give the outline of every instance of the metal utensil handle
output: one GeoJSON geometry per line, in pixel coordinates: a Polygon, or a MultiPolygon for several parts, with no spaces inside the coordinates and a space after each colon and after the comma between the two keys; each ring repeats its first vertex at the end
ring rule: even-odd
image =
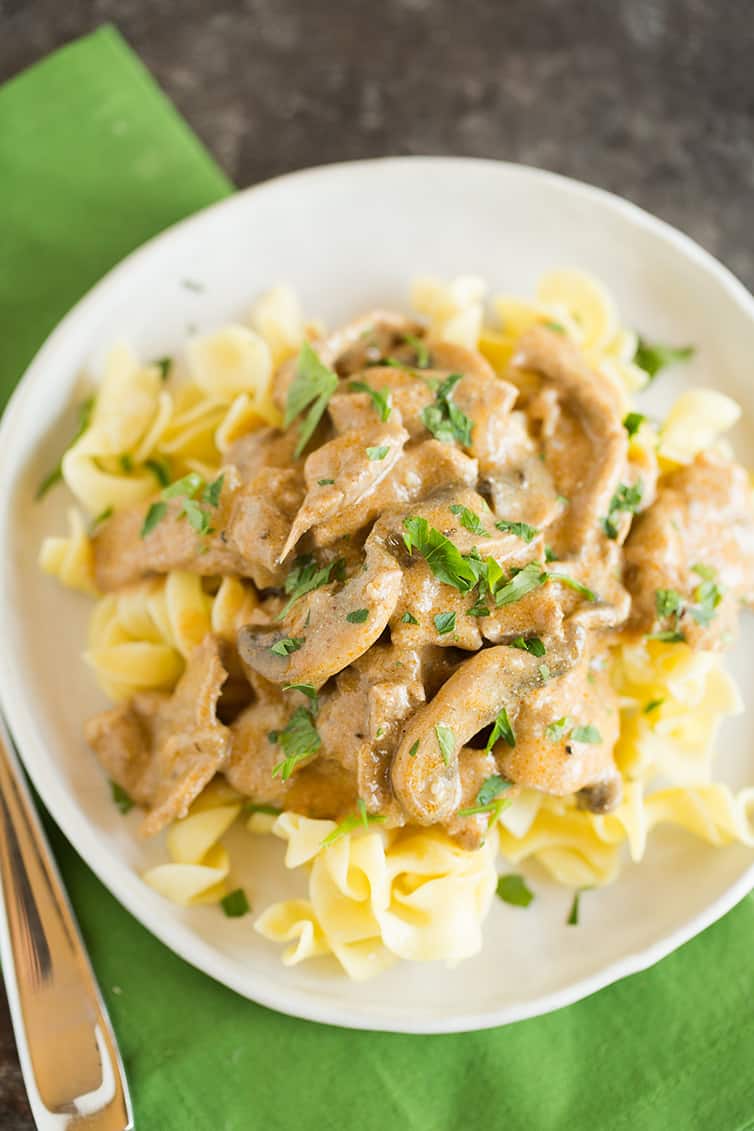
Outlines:
{"type": "Polygon", "coordinates": [[[115,1037],[75,920],[4,724],[0,721],[0,882],[3,898],[0,910],[0,955],[21,1065],[36,1124],[40,1131],[71,1129],[91,1131],[127,1131],[134,1126],[127,1084],[115,1037]]]}

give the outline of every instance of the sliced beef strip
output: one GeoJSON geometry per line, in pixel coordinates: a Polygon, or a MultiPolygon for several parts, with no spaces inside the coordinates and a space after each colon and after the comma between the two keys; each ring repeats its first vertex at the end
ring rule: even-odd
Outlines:
{"type": "Polygon", "coordinates": [[[515,720],[515,747],[511,748],[502,739],[495,748],[500,771],[509,779],[523,786],[559,796],[574,794],[583,789],[609,784],[614,804],[620,800],[620,778],[613,759],[613,751],[619,732],[618,700],[605,668],[593,666],[591,652],[588,647],[572,667],[530,691],[521,701],[515,720]],[[574,727],[593,727],[590,737],[598,738],[593,742],[581,742],[571,738],[574,727]],[[556,737],[547,727],[567,719],[556,737]]]}
{"type": "Polygon", "coordinates": [[[225,471],[219,507],[207,510],[214,530],[206,535],[199,535],[182,513],[181,498],[166,500],[166,514],[144,538],[141,533],[151,502],[140,503],[118,510],[99,526],[93,538],[95,578],[98,589],[103,592],[115,590],[151,573],[166,573],[172,570],[185,570],[204,575],[238,575],[246,572],[243,558],[236,547],[226,540],[225,531],[240,482],[236,469],[228,467],[225,471]]]}
{"type": "Polygon", "coordinates": [[[85,724],[85,735],[111,780],[121,786],[132,799],[149,811],[141,826],[144,835],[153,836],[173,820],[186,816],[192,802],[226,762],[230,745],[230,731],[217,719],[217,707],[227,672],[222,660],[220,642],[210,634],[193,653],[184,673],[172,694],[142,693],[133,697],[131,701],[96,715],[85,724]]]}
{"type": "Polygon", "coordinates": [[[751,603],[754,596],[754,497],[747,472],[739,464],[708,453],[663,478],[653,505],[636,519],[624,548],[624,582],[631,594],[632,604],[628,629],[639,634],[678,629],[692,647],[703,649],[723,648],[737,629],[739,602],[751,603]],[[709,571],[723,595],[707,624],[699,623],[693,612],[699,606],[700,587],[709,571]],[[684,603],[679,616],[659,617],[656,595],[659,590],[674,590],[684,603]]]}
{"type": "Polygon", "coordinates": [[[242,564],[242,572],[251,578],[259,589],[283,585],[289,567],[280,563],[293,522],[304,498],[305,486],[300,468],[268,468],[263,469],[237,492],[229,517],[225,540],[234,550],[242,564]]]}
{"type": "Polygon", "coordinates": [[[544,328],[536,328],[526,333],[521,339],[514,365],[538,373],[556,390],[563,403],[558,425],[544,442],[545,465],[552,468],[555,482],[567,483],[568,511],[563,519],[564,553],[580,553],[600,537],[604,537],[600,521],[609,513],[610,503],[626,471],[628,442],[615,393],[608,381],[590,368],[578,350],[561,335],[544,328]]]}

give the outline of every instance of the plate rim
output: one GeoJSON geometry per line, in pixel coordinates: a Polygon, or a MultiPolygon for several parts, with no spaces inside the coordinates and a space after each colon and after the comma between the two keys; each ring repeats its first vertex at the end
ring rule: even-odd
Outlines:
{"type": "MultiPolygon", "coordinates": [[[[144,903],[144,882],[92,828],[79,820],[71,792],[44,777],[40,764],[45,749],[37,737],[18,668],[4,649],[0,651],[0,703],[25,770],[52,817],[75,850],[112,895],[144,927],[184,961],[248,999],[290,1016],[356,1030],[430,1034],[483,1030],[543,1015],[573,1003],[623,978],[649,968],[726,914],[754,888],[754,862],[708,906],[653,942],[560,989],[483,1013],[460,1013],[446,1019],[439,1015],[416,1020],[404,1014],[367,1017],[369,1007],[342,1005],[307,989],[287,988],[283,979],[270,987],[261,974],[255,978],[252,964],[241,976],[235,961],[198,936],[189,925],[144,903]],[[24,750],[32,751],[29,765],[24,750]]],[[[38,378],[61,345],[94,315],[101,298],[137,265],[221,211],[244,210],[251,198],[275,190],[279,185],[339,176],[340,172],[390,166],[398,170],[408,167],[483,168],[509,176],[544,182],[582,199],[592,200],[676,249],[704,269],[753,323],[754,298],[733,272],[686,234],[632,202],[605,189],[533,166],[484,158],[437,156],[386,157],[329,163],[285,173],[239,191],[169,226],[121,259],[72,306],[40,346],[16,386],[0,422],[0,477],[10,462],[5,442],[38,378]]],[[[0,586],[5,594],[9,561],[6,553],[0,559],[0,586]]],[[[6,630],[8,610],[5,598],[0,599],[0,633],[6,630]]],[[[4,516],[11,494],[4,492],[0,516],[4,516]]]]}

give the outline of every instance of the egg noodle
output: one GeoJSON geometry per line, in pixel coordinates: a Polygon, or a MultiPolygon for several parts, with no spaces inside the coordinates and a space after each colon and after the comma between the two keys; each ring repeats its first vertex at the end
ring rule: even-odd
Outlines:
{"type": "MultiPolygon", "coordinates": [[[[714,778],[714,743],[721,721],[743,710],[740,697],[717,652],[693,651],[687,644],[635,638],[612,647],[608,670],[620,698],[620,733],[614,757],[625,782],[622,802],[603,816],[579,808],[575,800],[524,789],[504,811],[481,848],[468,852],[436,828],[385,829],[366,822],[347,828],[291,812],[260,812],[219,778],[209,784],[184,819],[174,822],[164,837],[168,860],[147,872],[143,879],[166,898],[183,905],[220,901],[229,891],[233,865],[221,839],[235,821],[244,820],[250,833],[283,839],[286,867],[308,871],[308,899],[285,900],[265,909],[254,924],[261,935],[284,945],[285,964],[332,953],[352,978],[367,978],[397,959],[459,961],[481,949],[481,928],[496,889],[498,851],[506,862],[535,861],[560,883],[577,890],[613,881],[624,859],[642,860],[650,831],[659,824],[677,825],[712,845],[754,844],[754,788],[736,794],[714,778]]],[[[68,536],[44,539],[40,567],[66,585],[96,598],[84,657],[105,694],[116,703],[144,690],[172,690],[190,654],[209,632],[231,641],[259,602],[252,582],[227,577],[215,581],[177,570],[98,598],[90,530],[105,514],[154,495],[157,487],[195,470],[207,481],[217,474],[231,442],[260,425],[282,423],[270,393],[274,369],[312,335],[292,291],[281,285],[257,302],[247,321],[190,339],[183,358],[144,365],[122,344],[110,353],[87,427],[62,459],[62,477],[80,507],[70,509],[68,536]]],[[[600,282],[575,270],[559,270],[542,277],[533,301],[503,295],[488,301],[483,280],[465,276],[448,283],[422,278],[412,285],[411,306],[428,320],[434,337],[480,351],[502,377],[523,332],[539,324],[557,325],[614,386],[628,412],[632,394],[647,384],[647,373],[635,363],[637,335],[620,325],[615,303],[600,282]],[[494,328],[484,318],[489,305],[497,318],[494,328]]],[[[715,444],[741,413],[734,401],[712,390],[696,389],[679,397],[661,428],[645,420],[631,438],[633,457],[655,447],[664,474],[715,444]]]]}

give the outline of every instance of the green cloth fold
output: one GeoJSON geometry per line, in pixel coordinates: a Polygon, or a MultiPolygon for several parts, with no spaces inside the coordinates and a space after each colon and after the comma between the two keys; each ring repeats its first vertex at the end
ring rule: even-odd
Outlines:
{"type": "MultiPolygon", "coordinates": [[[[188,966],[149,934],[117,904],[51,824],[51,838],[116,1028],[128,1073],[139,1131],[310,1131],[349,1127],[364,1131],[451,1131],[480,1127],[527,1131],[630,1129],[737,1131],[754,1127],[754,898],[748,897],[725,918],[657,966],[554,1014],[493,1031],[434,1037],[352,1032],[284,1017],[246,1001],[188,966]]],[[[230,185],[114,30],[105,28],[57,53],[0,89],[0,390],[6,399],[29,359],[61,316],[114,263],[161,228],[230,192],[230,185]]]]}

